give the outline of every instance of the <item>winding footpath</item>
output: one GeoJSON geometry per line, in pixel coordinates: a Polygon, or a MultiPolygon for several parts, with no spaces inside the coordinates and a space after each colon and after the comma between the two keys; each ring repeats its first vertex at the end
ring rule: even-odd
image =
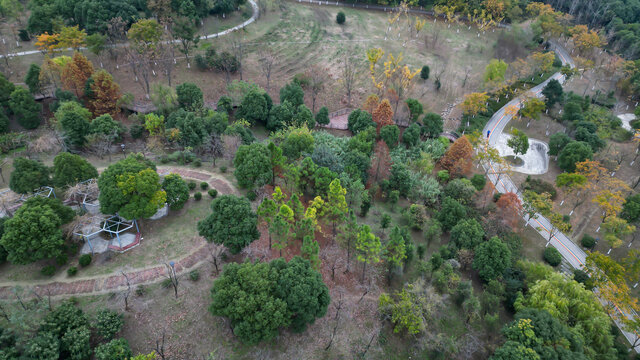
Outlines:
{"type": "MultiPolygon", "coordinates": [[[[252,8],[252,16],[248,19],[242,23],[226,30],[217,33],[200,36],[199,39],[202,40],[210,39],[220,37],[242,29],[256,21],[259,16],[259,9],[258,5],[255,0],[248,0],[252,8]]],[[[43,53],[38,50],[31,50],[29,51],[17,52],[4,55],[0,55],[0,59],[6,56],[10,58],[30,55],[43,53]]],[[[169,43],[179,43],[181,40],[174,40],[169,43]]],[[[127,43],[123,43],[116,46],[127,46],[127,43]]],[[[69,48],[62,51],[72,51],[73,49],[69,48]]],[[[82,48],[80,49],[84,50],[87,48],[82,48]]]]}
{"type": "MultiPolygon", "coordinates": [[[[565,260],[575,269],[582,269],[585,265],[587,254],[562,232],[557,232],[552,238],[549,244],[557,249],[565,260]]],[[[483,133],[487,138],[489,146],[495,145],[507,125],[513,116],[506,113],[506,109],[512,105],[520,108],[522,101],[522,96],[513,99],[495,113],[484,127],[483,133]]],[[[507,174],[498,174],[491,164],[483,164],[484,169],[488,171],[488,177],[499,192],[514,192],[522,202],[522,194],[516,185],[507,174]]],[[[552,227],[548,219],[538,213],[530,219],[528,215],[522,216],[529,226],[529,223],[542,237],[546,242],[549,237],[549,233],[552,227]]],[[[550,47],[559,57],[564,65],[570,65],[573,69],[576,64],[565,49],[555,42],[550,42],[550,47]]],[[[566,80],[565,76],[557,72],[545,81],[529,90],[537,97],[542,97],[541,91],[553,78],[563,84],[566,80]]],[[[638,335],[624,330],[624,328],[618,321],[614,321],[630,344],[634,343],[638,335]]],[[[638,314],[623,314],[630,319],[638,314]]],[[[633,349],[640,353],[640,344],[633,349]]],[[[605,301],[600,299],[601,304],[606,305],[605,301]]]]}

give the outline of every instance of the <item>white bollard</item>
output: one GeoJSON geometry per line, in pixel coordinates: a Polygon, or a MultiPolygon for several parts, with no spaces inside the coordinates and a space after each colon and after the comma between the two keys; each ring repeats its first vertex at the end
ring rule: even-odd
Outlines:
{"type": "Polygon", "coordinates": [[[566,200],[562,200],[560,204],[561,207],[564,203],[565,201],[566,200]]]}
{"type": "Polygon", "coordinates": [[[607,253],[607,255],[609,255],[612,249],[610,248],[607,253]]]}
{"type": "Polygon", "coordinates": [[[572,210],[569,214],[570,217],[573,213],[575,211],[573,210],[572,210]]]}
{"type": "Polygon", "coordinates": [[[599,226],[596,230],[596,232],[599,232],[600,228],[599,226]]]}

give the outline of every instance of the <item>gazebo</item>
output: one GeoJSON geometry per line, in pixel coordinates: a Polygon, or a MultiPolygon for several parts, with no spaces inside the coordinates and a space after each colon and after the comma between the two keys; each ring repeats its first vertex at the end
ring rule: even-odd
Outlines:
{"type": "Polygon", "coordinates": [[[103,224],[102,230],[110,235],[111,238],[117,240],[117,245],[112,241],[108,248],[115,251],[123,252],[140,245],[141,235],[136,219],[128,220],[122,218],[116,214],[106,219],[103,224]],[[126,234],[126,232],[135,227],[136,234],[126,234]]]}
{"type": "Polygon", "coordinates": [[[72,234],[82,239],[88,244],[92,254],[96,252],[95,246],[99,248],[98,252],[104,252],[108,246],[108,243],[102,239],[95,245],[92,240],[99,239],[99,234],[103,232],[103,224],[106,219],[104,216],[98,215],[86,215],[79,218],[72,231],[72,234]]]}

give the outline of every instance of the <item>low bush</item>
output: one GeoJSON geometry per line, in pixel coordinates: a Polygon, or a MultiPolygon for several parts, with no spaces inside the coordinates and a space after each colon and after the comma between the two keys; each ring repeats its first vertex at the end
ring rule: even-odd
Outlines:
{"type": "Polygon", "coordinates": [[[189,279],[192,281],[198,281],[200,277],[198,270],[192,270],[189,274],[189,279]]]}
{"type": "Polygon", "coordinates": [[[206,182],[202,182],[201,181],[200,186],[202,190],[207,190],[209,186],[210,185],[206,182]]]}
{"type": "Polygon", "coordinates": [[[255,191],[251,191],[247,192],[246,196],[249,201],[255,201],[257,197],[257,195],[255,191]]]}
{"type": "Polygon", "coordinates": [[[56,257],[56,264],[59,266],[63,266],[67,264],[68,262],[68,255],[63,253],[56,257]]]}
{"type": "Polygon", "coordinates": [[[220,170],[222,173],[226,173],[227,171],[227,166],[222,166],[221,165],[220,170]]]}
{"type": "Polygon", "coordinates": [[[197,159],[193,161],[193,166],[196,167],[201,167],[202,165],[202,161],[199,159],[197,159]]]}
{"type": "Polygon", "coordinates": [[[336,18],[336,22],[341,25],[345,23],[346,19],[345,13],[341,11],[337,14],[336,18]]]}
{"type": "Polygon", "coordinates": [[[215,189],[209,189],[208,191],[208,195],[212,198],[216,198],[218,194],[218,191],[215,189]]]}
{"type": "Polygon", "coordinates": [[[596,239],[593,237],[587,234],[586,234],[582,237],[581,242],[582,246],[588,249],[592,249],[596,244],[596,239]]]}
{"type": "Polygon", "coordinates": [[[189,181],[187,184],[187,185],[189,189],[190,190],[194,190],[196,187],[197,186],[195,182],[193,181],[189,181]]]}
{"type": "Polygon", "coordinates": [[[135,125],[132,125],[129,131],[132,138],[137,139],[142,138],[144,132],[144,128],[142,125],[138,124],[133,124],[135,125]]]}
{"type": "Polygon", "coordinates": [[[167,278],[166,278],[162,280],[161,284],[162,288],[167,289],[173,286],[172,281],[171,279],[167,278]]]}
{"type": "Polygon", "coordinates": [[[202,194],[201,192],[198,192],[194,193],[194,198],[197,202],[198,201],[202,199],[202,194]]]}
{"type": "Polygon", "coordinates": [[[141,297],[145,295],[147,291],[146,287],[143,285],[138,285],[135,290],[135,295],[141,297]]]}
{"type": "Polygon", "coordinates": [[[79,257],[79,262],[80,266],[84,267],[89,266],[92,260],[92,256],[89,254],[84,254],[79,257]]]}
{"type": "Polygon", "coordinates": [[[551,194],[551,200],[555,200],[557,192],[553,184],[539,179],[532,179],[529,175],[522,185],[524,191],[530,190],[538,194],[547,193],[551,194]]]}
{"type": "Polygon", "coordinates": [[[45,276],[49,276],[49,277],[54,275],[56,270],[56,267],[52,265],[46,265],[48,266],[44,266],[41,270],[41,274],[45,276]]]}
{"type": "Polygon", "coordinates": [[[70,267],[67,271],[68,276],[71,277],[75,276],[76,275],[78,271],[77,267],[73,266],[75,267],[70,267]]]}
{"type": "Polygon", "coordinates": [[[547,247],[544,251],[543,255],[544,259],[549,265],[553,266],[557,266],[561,263],[562,257],[560,253],[556,248],[552,247],[547,247]]]}

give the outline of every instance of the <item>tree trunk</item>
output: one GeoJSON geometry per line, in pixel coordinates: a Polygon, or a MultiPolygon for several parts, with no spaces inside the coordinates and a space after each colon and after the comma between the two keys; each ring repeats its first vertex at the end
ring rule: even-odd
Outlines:
{"type": "Polygon", "coordinates": [[[365,278],[365,273],[367,262],[368,261],[364,261],[363,266],[362,278],[361,281],[364,282],[365,278]]]}

